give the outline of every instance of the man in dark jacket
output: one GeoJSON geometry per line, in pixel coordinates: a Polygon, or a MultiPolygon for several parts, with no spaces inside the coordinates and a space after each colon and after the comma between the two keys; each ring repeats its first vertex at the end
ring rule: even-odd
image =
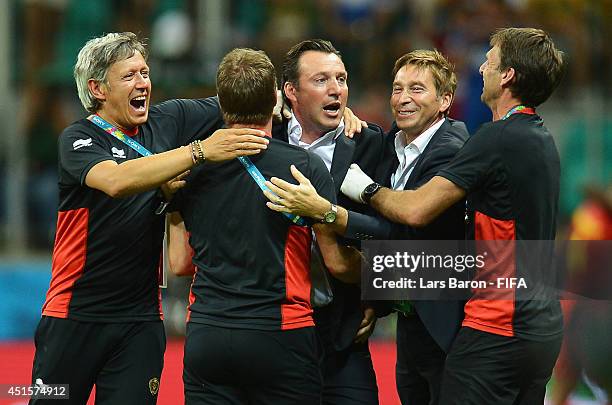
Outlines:
{"type": "MultiPolygon", "coordinates": [[[[468,133],[463,123],[445,117],[450,107],[456,86],[456,80],[452,65],[437,51],[416,50],[398,58],[394,68],[394,79],[390,103],[396,124],[387,138],[385,165],[379,169],[385,173],[383,185],[399,190],[413,190],[427,182],[445,165],[452,159],[468,138],[468,133]]],[[[437,404],[445,359],[463,318],[463,301],[416,301],[396,303],[394,308],[398,314],[397,327],[397,354],[396,377],[398,393],[403,404],[437,404]]],[[[409,240],[460,240],[464,238],[464,203],[460,201],[423,229],[392,223],[388,239],[409,240]]],[[[358,228],[358,222],[352,221],[352,227],[358,228]]]]}
{"type": "MultiPolygon", "coordinates": [[[[292,118],[273,128],[273,137],[301,147],[322,157],[333,178],[339,204],[365,213],[370,212],[369,208],[351,201],[340,193],[340,187],[352,162],[358,164],[373,177],[383,156],[384,135],[380,127],[371,124],[352,139],[345,136],[345,127],[342,119],[348,96],[348,76],[339,52],[327,41],[316,39],[301,42],[288,51],[283,64],[283,92],[293,114],[292,118]]],[[[378,404],[378,392],[367,340],[374,328],[375,318],[373,310],[365,312],[361,305],[359,285],[344,282],[336,277],[328,277],[329,291],[315,291],[313,297],[315,308],[314,315],[317,331],[323,345],[324,355],[322,366],[323,384],[323,404],[378,404]]],[[[317,273],[324,276],[326,272],[317,249],[312,249],[311,266],[314,277],[317,273]]],[[[332,206],[332,214],[328,204],[321,213],[326,222],[335,222],[336,206],[332,206]]],[[[345,244],[356,245],[358,241],[342,240],[345,244]]]]}

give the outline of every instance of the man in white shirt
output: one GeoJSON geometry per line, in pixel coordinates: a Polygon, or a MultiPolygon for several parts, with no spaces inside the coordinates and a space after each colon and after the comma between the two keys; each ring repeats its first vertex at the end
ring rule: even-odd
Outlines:
{"type": "MultiPolygon", "coordinates": [[[[273,127],[273,137],[301,147],[320,156],[332,175],[339,203],[363,213],[374,213],[368,207],[354,203],[340,193],[340,187],[351,164],[356,163],[371,176],[375,177],[376,171],[383,157],[384,143],[384,133],[380,127],[371,124],[351,139],[344,135],[345,130],[343,116],[348,97],[348,75],[339,53],[330,42],[318,39],[302,41],[290,49],[286,55],[283,65],[283,95],[292,112],[292,119],[273,127]]],[[[323,378],[323,404],[344,405],[378,405],[378,393],[375,376],[367,341],[374,328],[375,320],[374,312],[370,309],[365,314],[360,301],[359,269],[352,269],[357,271],[357,278],[353,284],[343,282],[334,277],[312,282],[324,287],[327,281],[330,287],[323,291],[315,289],[313,299],[315,324],[323,347],[323,358],[321,370],[323,378]]],[[[313,249],[311,258],[312,278],[326,272],[317,250],[313,249]]],[[[320,219],[330,223],[335,222],[336,206],[328,203],[322,209],[320,219]]],[[[355,246],[359,241],[342,240],[343,243],[355,246]]]]}
{"type": "MultiPolygon", "coordinates": [[[[396,160],[391,159],[390,187],[396,190],[415,189],[431,179],[440,168],[452,159],[468,137],[467,131],[463,125],[446,117],[454,95],[456,80],[452,65],[438,51],[414,51],[401,57],[395,64],[393,88],[390,103],[399,131],[395,134],[394,145],[396,160]],[[398,167],[393,171],[395,163],[398,167]]],[[[422,301],[406,302],[395,303],[394,308],[398,313],[397,338],[398,351],[396,370],[397,389],[403,404],[437,404],[445,358],[462,319],[462,303],[454,301],[422,301]]],[[[419,229],[394,224],[391,233],[392,239],[412,239],[431,240],[464,238],[463,213],[463,204],[458,204],[427,227],[419,229]]]]}

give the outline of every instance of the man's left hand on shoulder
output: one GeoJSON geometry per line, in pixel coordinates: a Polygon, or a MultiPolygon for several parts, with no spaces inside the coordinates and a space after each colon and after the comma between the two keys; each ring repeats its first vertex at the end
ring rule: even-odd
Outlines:
{"type": "Polygon", "coordinates": [[[345,107],[343,115],[345,128],[345,136],[352,139],[356,133],[361,133],[362,129],[368,127],[367,122],[362,120],[354,114],[352,110],[348,107],[345,107]]]}

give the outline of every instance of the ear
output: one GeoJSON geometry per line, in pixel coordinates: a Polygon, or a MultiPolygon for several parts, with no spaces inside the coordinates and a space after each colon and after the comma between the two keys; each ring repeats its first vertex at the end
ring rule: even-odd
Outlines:
{"type": "Polygon", "coordinates": [[[295,104],[297,100],[296,94],[297,90],[293,84],[293,83],[289,82],[285,82],[283,89],[285,95],[289,101],[293,104],[295,104]]]}
{"type": "Polygon", "coordinates": [[[510,85],[512,81],[515,77],[515,72],[514,68],[510,67],[505,70],[505,71],[501,72],[501,80],[500,84],[502,87],[506,87],[510,85]]]}
{"type": "Polygon", "coordinates": [[[102,83],[93,79],[89,79],[87,85],[88,83],[88,88],[90,93],[97,99],[101,101],[105,101],[106,97],[107,87],[102,83]]]}
{"type": "Polygon", "coordinates": [[[439,108],[439,112],[443,114],[447,114],[449,110],[453,100],[453,95],[449,93],[444,93],[441,97],[441,103],[439,108]]]}

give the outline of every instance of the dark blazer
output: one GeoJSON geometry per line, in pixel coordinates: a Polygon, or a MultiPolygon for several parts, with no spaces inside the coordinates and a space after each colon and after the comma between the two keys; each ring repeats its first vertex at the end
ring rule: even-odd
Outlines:
{"type": "MultiPolygon", "coordinates": [[[[330,170],[338,198],[338,205],[368,215],[376,214],[370,207],[355,203],[349,199],[340,192],[340,187],[351,163],[357,163],[370,177],[375,177],[378,168],[384,155],[385,145],[385,135],[382,129],[374,124],[368,123],[368,127],[351,139],[342,134],[337,138],[330,170]]],[[[316,327],[326,350],[342,351],[350,347],[357,332],[364,313],[361,308],[361,294],[359,285],[344,283],[330,276],[330,282],[334,296],[333,301],[327,306],[320,308],[315,308],[314,315],[316,327]]],[[[287,121],[283,120],[282,124],[273,125],[272,137],[288,142],[287,121]]],[[[359,241],[346,239],[343,243],[359,246],[359,241]]]]}
{"type": "MultiPolygon", "coordinates": [[[[421,240],[463,240],[465,236],[465,202],[461,201],[454,205],[424,228],[414,228],[404,225],[390,222],[379,217],[375,218],[349,214],[349,227],[347,234],[365,239],[374,238],[381,239],[404,240],[416,239],[421,240]]],[[[418,160],[405,185],[405,190],[415,189],[423,185],[436,175],[438,171],[449,163],[463,145],[469,136],[464,122],[447,119],[433,136],[418,160]]],[[[414,301],[413,305],[428,331],[442,349],[448,352],[463,319],[463,301],[414,301]]],[[[394,146],[395,135],[398,130],[395,124],[386,137],[384,162],[379,166],[376,177],[384,180],[380,183],[390,188],[390,178],[399,165],[394,146]]],[[[379,302],[375,305],[378,315],[384,315],[390,313],[390,302],[379,302]]]]}

